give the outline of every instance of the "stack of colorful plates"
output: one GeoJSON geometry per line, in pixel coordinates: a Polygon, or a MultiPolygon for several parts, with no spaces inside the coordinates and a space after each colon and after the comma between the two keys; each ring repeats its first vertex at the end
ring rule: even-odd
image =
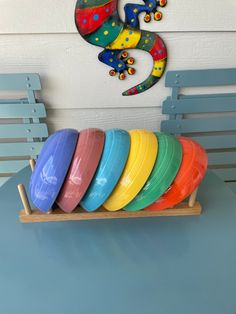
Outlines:
{"type": "Polygon", "coordinates": [[[161,133],[154,133],[144,130],[132,130],[128,132],[120,129],[112,129],[105,132],[98,129],[87,129],[80,132],[70,129],[66,129],[57,132],[49,137],[44,146],[37,161],[36,166],[30,181],[30,193],[33,204],[43,212],[49,211],[55,202],[64,212],[71,212],[79,206],[89,212],[94,211],[102,206],[109,211],[124,210],[128,211],[149,210],[161,210],[173,207],[185,199],[196,189],[206,173],[208,159],[205,150],[197,143],[189,138],[177,137],[161,133]]]}

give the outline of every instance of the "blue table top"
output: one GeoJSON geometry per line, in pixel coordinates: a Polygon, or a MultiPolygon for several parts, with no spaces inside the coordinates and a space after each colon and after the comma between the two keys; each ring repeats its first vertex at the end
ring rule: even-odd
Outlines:
{"type": "Polygon", "coordinates": [[[24,225],[18,222],[18,212],[22,207],[15,185],[22,182],[27,184],[30,174],[29,169],[25,169],[7,183],[0,191],[1,216],[0,221],[0,313],[19,314],[42,314],[62,313],[75,314],[152,314],[156,313],[165,314],[236,314],[236,195],[232,192],[213,174],[209,171],[200,188],[199,198],[205,208],[201,217],[172,217],[118,220],[68,222],[24,225]]]}

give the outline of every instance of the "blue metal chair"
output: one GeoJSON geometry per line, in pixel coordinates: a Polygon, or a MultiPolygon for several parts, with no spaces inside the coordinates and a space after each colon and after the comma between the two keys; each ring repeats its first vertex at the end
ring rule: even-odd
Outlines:
{"type": "Polygon", "coordinates": [[[169,71],[166,76],[166,87],[172,88],[172,95],[165,100],[163,104],[163,114],[169,115],[169,120],[162,121],[161,130],[170,134],[190,136],[201,144],[207,149],[209,157],[209,167],[228,184],[231,189],[236,192],[236,93],[193,95],[185,95],[181,94],[181,88],[194,87],[217,86],[236,85],[236,69],[214,69],[210,70],[169,71]],[[201,116],[201,113],[208,114],[201,116]]]}
{"type": "Polygon", "coordinates": [[[9,178],[27,165],[30,158],[36,158],[42,147],[44,139],[48,136],[48,130],[46,124],[40,122],[40,118],[46,118],[46,111],[43,103],[37,103],[34,92],[42,89],[41,86],[39,75],[35,74],[2,74],[0,77],[0,91],[26,91],[26,98],[18,99],[0,99],[0,186],[4,184],[9,178]]]}

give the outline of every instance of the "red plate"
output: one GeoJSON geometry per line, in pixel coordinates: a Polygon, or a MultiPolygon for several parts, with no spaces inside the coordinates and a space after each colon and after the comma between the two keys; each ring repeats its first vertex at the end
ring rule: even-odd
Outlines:
{"type": "Polygon", "coordinates": [[[75,209],[86,192],[93,177],[95,173],[101,157],[103,149],[105,137],[105,133],[101,130],[97,129],[87,129],[80,132],[79,138],[73,159],[66,178],[57,200],[57,203],[62,210],[66,212],[71,212],[75,209]]]}
{"type": "Polygon", "coordinates": [[[152,204],[144,209],[147,210],[163,210],[174,206],[182,201],[190,195],[196,189],[206,173],[208,161],[208,157],[206,151],[196,142],[188,138],[181,137],[177,137],[182,144],[183,154],[182,164],[176,177],[172,184],[162,197],[161,197],[152,204]]]}

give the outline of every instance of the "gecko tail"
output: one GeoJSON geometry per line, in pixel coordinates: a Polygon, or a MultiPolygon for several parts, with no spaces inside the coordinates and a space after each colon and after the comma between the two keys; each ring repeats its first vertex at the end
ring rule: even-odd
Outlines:
{"type": "Polygon", "coordinates": [[[150,53],[153,59],[153,65],[152,72],[146,80],[139,84],[129,89],[121,94],[124,96],[129,96],[138,94],[144,92],[156,84],[160,79],[164,73],[167,61],[167,51],[165,45],[163,41],[157,34],[145,31],[141,31],[141,38],[138,44],[135,49],[140,49],[146,51],[150,53]]]}
{"type": "Polygon", "coordinates": [[[150,75],[146,80],[139,84],[133,87],[122,93],[123,96],[130,96],[142,93],[143,92],[144,92],[156,84],[160,79],[161,78],[156,76],[150,75]]]}

